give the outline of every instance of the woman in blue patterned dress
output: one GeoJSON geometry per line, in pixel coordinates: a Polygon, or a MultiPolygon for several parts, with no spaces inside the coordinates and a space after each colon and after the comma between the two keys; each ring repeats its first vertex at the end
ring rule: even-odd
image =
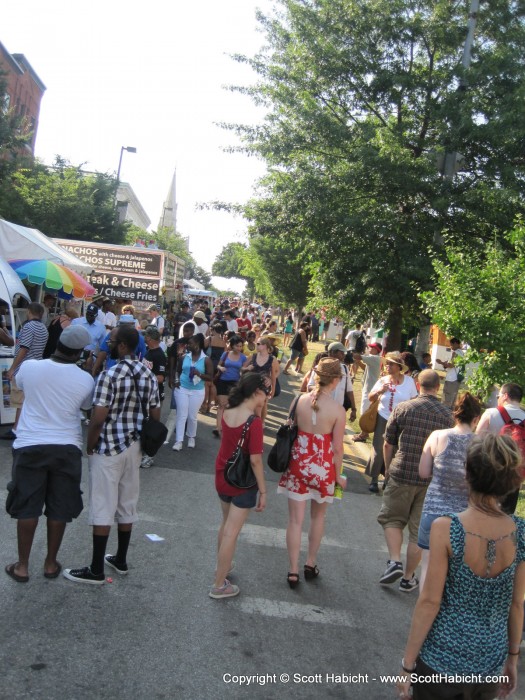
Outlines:
{"type": "Polygon", "coordinates": [[[517,664],[523,628],[523,601],[525,594],[525,520],[507,515],[501,510],[500,501],[521,483],[521,455],[515,442],[508,437],[491,434],[473,439],[467,451],[466,476],[470,491],[468,506],[463,512],[438,518],[432,525],[430,537],[430,555],[427,579],[414,611],[410,633],[401,664],[405,679],[396,683],[400,698],[409,698],[411,680],[414,700],[437,700],[441,698],[491,700],[496,697],[505,698],[515,691],[517,682],[517,664]],[[434,674],[452,675],[448,681],[434,674]],[[506,678],[498,680],[487,679],[501,674],[506,678]]]}
{"type": "Polygon", "coordinates": [[[465,476],[466,454],[481,414],[481,403],[469,392],[464,392],[456,402],[453,411],[455,422],[455,427],[433,431],[425,443],[419,465],[419,475],[423,478],[433,477],[425,497],[418,533],[418,547],[423,550],[421,563],[420,592],[423,588],[428,566],[430,530],[434,520],[446,513],[460,513],[468,507],[469,491],[465,476]]]}

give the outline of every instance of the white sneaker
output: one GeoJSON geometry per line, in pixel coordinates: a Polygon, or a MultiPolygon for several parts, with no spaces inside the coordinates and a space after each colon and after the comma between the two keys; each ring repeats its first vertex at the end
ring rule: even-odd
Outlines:
{"type": "Polygon", "coordinates": [[[195,438],[188,437],[188,442],[187,444],[188,448],[195,448],[195,438]]]}
{"type": "Polygon", "coordinates": [[[183,443],[181,442],[175,442],[175,443],[172,448],[175,451],[181,451],[183,446],[183,443]]]}
{"type": "Polygon", "coordinates": [[[152,467],[154,463],[154,461],[152,457],[148,457],[146,454],[142,459],[140,467],[143,469],[147,469],[152,467]]]}

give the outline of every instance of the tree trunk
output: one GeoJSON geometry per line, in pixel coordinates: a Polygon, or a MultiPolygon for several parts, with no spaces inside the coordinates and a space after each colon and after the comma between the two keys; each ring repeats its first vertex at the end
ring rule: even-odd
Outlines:
{"type": "Polygon", "coordinates": [[[389,352],[397,350],[400,350],[401,344],[401,335],[403,319],[403,311],[401,307],[390,309],[386,324],[386,328],[388,333],[386,346],[386,351],[389,352]]]}

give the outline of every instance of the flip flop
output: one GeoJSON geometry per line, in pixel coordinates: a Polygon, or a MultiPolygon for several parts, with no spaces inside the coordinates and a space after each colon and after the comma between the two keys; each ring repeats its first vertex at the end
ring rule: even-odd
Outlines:
{"type": "Polygon", "coordinates": [[[29,580],[29,576],[23,576],[16,574],[15,569],[17,562],[6,566],[5,569],[6,574],[14,580],[19,583],[27,583],[29,580]]]}
{"type": "Polygon", "coordinates": [[[53,579],[57,578],[60,574],[62,570],[62,566],[57,560],[57,568],[54,573],[53,571],[52,573],[44,572],[44,577],[48,579],[53,579]]]}

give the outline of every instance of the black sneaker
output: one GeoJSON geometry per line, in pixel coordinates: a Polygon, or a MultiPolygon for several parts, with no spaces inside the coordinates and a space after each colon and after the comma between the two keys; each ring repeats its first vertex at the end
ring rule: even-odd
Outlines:
{"type": "Polygon", "coordinates": [[[116,571],[120,575],[128,575],[128,568],[127,564],[123,564],[117,563],[116,556],[108,554],[105,557],[105,563],[116,571]]]}
{"type": "Polygon", "coordinates": [[[387,563],[387,567],[385,571],[381,577],[379,581],[380,584],[390,584],[394,582],[403,576],[403,567],[402,562],[395,561],[389,560],[387,563]]]}
{"type": "Polygon", "coordinates": [[[399,585],[399,590],[403,592],[410,592],[418,588],[419,584],[418,578],[414,575],[409,579],[401,578],[399,585]]]}
{"type": "Polygon", "coordinates": [[[371,483],[368,488],[368,490],[372,493],[378,493],[379,491],[379,487],[377,482],[371,482],[371,483]]]}
{"type": "Polygon", "coordinates": [[[85,568],[73,569],[63,569],[63,576],[67,579],[76,582],[94,585],[100,585],[104,584],[105,580],[104,574],[96,575],[92,573],[90,567],[83,567],[85,568]]]}

